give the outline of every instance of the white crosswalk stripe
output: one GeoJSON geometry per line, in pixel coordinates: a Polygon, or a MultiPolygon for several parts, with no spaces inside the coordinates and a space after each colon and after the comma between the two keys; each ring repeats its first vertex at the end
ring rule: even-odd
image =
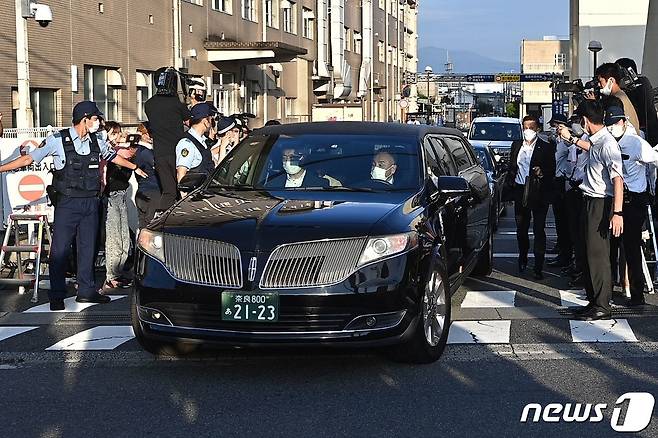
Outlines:
{"type": "Polygon", "coordinates": [[[510,340],[511,321],[507,320],[489,320],[485,321],[457,321],[452,323],[448,338],[448,344],[508,344],[510,340]]]}
{"type": "Polygon", "coordinates": [[[2,341],[21,334],[37,329],[39,327],[29,326],[0,326],[0,341],[2,341]]]}
{"type": "Polygon", "coordinates": [[[561,302],[561,306],[566,307],[585,306],[588,304],[588,300],[586,298],[586,294],[584,290],[561,290],[559,291],[561,302]]]}
{"type": "Polygon", "coordinates": [[[69,351],[96,350],[112,350],[116,348],[120,345],[134,338],[134,333],[131,326],[98,326],[78,333],[72,336],[66,338],[47,348],[46,351],[60,351],[65,350],[69,351]]]}
{"type": "Polygon", "coordinates": [[[569,321],[571,332],[573,342],[582,343],[586,343],[603,342],[607,343],[612,342],[639,342],[626,319],[612,319],[613,320],[590,321],[592,322],[578,321],[569,321]]]}
{"type": "Polygon", "coordinates": [[[462,308],[511,308],[515,307],[515,301],[516,291],[510,290],[493,290],[489,291],[468,291],[461,305],[462,308]]]}
{"type": "MultiPolygon", "coordinates": [[[[51,311],[49,303],[39,305],[29,308],[22,313],[78,313],[89,308],[98,304],[99,303],[79,303],[75,301],[76,297],[69,297],[64,300],[65,310],[59,311],[51,311]]],[[[111,300],[113,301],[127,297],[124,295],[110,295],[111,300]]]]}

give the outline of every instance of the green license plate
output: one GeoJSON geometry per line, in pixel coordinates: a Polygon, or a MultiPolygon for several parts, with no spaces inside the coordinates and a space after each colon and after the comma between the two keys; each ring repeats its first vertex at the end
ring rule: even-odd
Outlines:
{"type": "Polygon", "coordinates": [[[261,294],[226,292],[221,293],[222,321],[251,322],[277,322],[279,313],[279,296],[275,293],[265,293],[261,294]]]}

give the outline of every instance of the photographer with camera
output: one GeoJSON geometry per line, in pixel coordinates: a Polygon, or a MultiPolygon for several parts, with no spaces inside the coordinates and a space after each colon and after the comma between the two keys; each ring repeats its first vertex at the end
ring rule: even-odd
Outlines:
{"type": "Polygon", "coordinates": [[[622,237],[623,248],[628,270],[628,279],[630,283],[631,300],[627,303],[631,306],[644,305],[644,279],[642,261],[642,231],[650,198],[648,193],[647,166],[658,167],[658,153],[643,139],[637,134],[635,129],[627,122],[622,107],[613,106],[607,109],[605,122],[607,128],[616,140],[621,150],[624,184],[627,189],[624,195],[624,209],[625,228],[622,237]]]}
{"type": "Polygon", "coordinates": [[[160,209],[165,210],[173,204],[178,196],[176,172],[176,146],[179,140],[185,136],[184,123],[191,118],[190,111],[179,95],[179,89],[182,94],[184,81],[176,70],[172,68],[162,68],[156,74],[156,94],[145,103],[145,111],[150,123],[150,128],[153,135],[153,147],[156,170],[162,191],[160,202],[160,209]]]}
{"type": "Polygon", "coordinates": [[[559,129],[562,138],[588,152],[583,181],[580,187],[583,193],[582,232],[585,241],[586,255],[586,262],[583,268],[585,288],[589,302],[587,306],[574,310],[575,318],[580,320],[591,321],[611,318],[610,300],[612,295],[612,283],[610,261],[610,249],[611,229],[613,237],[618,237],[624,232],[623,203],[623,171],[620,148],[612,134],[604,126],[604,109],[600,102],[586,99],[576,110],[576,114],[582,117],[583,129],[589,136],[587,140],[579,138],[564,125],[559,129]]]}
{"type": "Polygon", "coordinates": [[[630,79],[633,83],[626,93],[634,106],[638,116],[640,126],[638,127],[645,133],[645,138],[652,147],[658,145],[658,117],[654,103],[654,92],[653,87],[649,79],[645,76],[639,75],[636,62],[629,58],[620,58],[615,63],[625,70],[629,72],[630,79]]]}
{"type": "Polygon", "coordinates": [[[206,102],[207,96],[207,91],[205,83],[202,79],[198,78],[189,78],[187,81],[188,90],[189,106],[190,109],[196,105],[196,104],[206,102]]]}
{"type": "Polygon", "coordinates": [[[640,124],[637,113],[633,104],[626,93],[621,89],[620,84],[622,83],[623,73],[621,67],[614,63],[604,63],[596,69],[595,75],[599,82],[602,99],[604,100],[609,96],[614,96],[622,101],[625,115],[634,128],[640,130],[640,124]]]}

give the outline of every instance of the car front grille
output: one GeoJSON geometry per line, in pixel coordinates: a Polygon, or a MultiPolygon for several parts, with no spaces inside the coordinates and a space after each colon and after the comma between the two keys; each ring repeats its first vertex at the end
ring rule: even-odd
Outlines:
{"type": "Polygon", "coordinates": [[[340,239],[298,243],[283,245],[276,248],[270,256],[261,279],[260,287],[264,289],[283,288],[315,287],[331,285],[345,280],[353,273],[366,242],[366,238],[355,238],[351,239],[340,239]]]}
{"type": "Polygon", "coordinates": [[[230,288],[242,288],[242,274],[240,253],[237,247],[228,243],[192,237],[168,234],[164,234],[165,265],[174,277],[181,281],[200,285],[230,288]]]}

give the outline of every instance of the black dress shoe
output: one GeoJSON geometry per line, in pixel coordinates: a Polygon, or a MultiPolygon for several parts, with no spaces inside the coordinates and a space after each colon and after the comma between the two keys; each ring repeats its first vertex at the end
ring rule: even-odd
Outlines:
{"type": "Polygon", "coordinates": [[[611,312],[602,311],[600,310],[596,310],[593,308],[586,312],[575,314],[575,320],[587,321],[606,320],[611,319],[611,312]]]}
{"type": "Polygon", "coordinates": [[[544,279],[544,275],[543,274],[541,271],[535,271],[533,276],[535,280],[542,280],[544,279]]]}
{"type": "Polygon", "coordinates": [[[65,310],[65,307],[64,300],[50,300],[50,310],[53,311],[58,311],[65,310]]]}
{"type": "Polygon", "coordinates": [[[112,299],[108,296],[97,293],[93,295],[88,297],[79,297],[81,296],[76,297],[76,302],[81,303],[109,303],[112,299]]]}
{"type": "Polygon", "coordinates": [[[523,261],[519,260],[518,263],[519,272],[522,273],[527,269],[527,261],[523,261]]]}

